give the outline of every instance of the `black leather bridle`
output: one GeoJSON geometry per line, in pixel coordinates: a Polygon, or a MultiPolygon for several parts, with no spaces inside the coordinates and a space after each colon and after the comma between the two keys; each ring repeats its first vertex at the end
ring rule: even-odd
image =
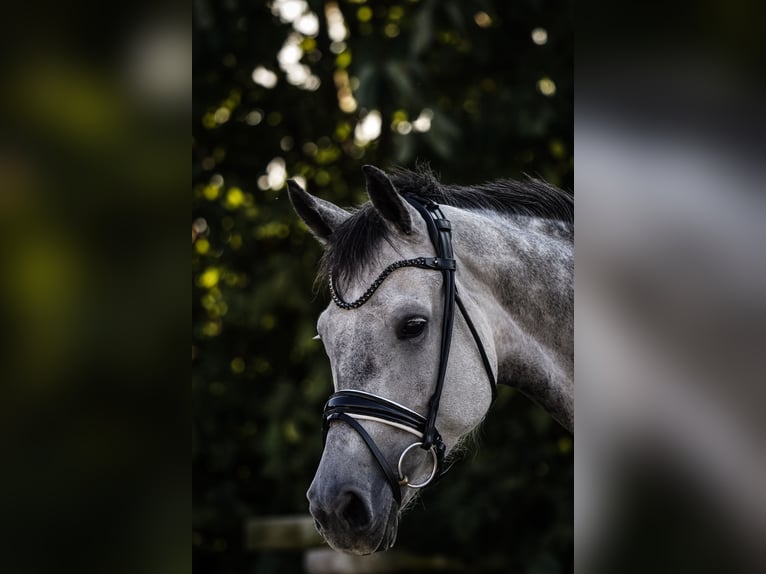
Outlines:
{"type": "Polygon", "coordinates": [[[440,434],[436,428],[436,420],[443,388],[451,343],[455,304],[460,311],[476,343],[490,383],[493,402],[496,396],[496,381],[487,355],[477,331],[457,293],[455,281],[456,264],[453,254],[451,236],[451,222],[445,218],[437,203],[409,196],[404,197],[423,217],[436,252],[436,257],[421,257],[394,262],[383,271],[361,297],[352,302],[347,302],[340,297],[330,276],[329,283],[332,299],[339,308],[348,310],[360,307],[370,298],[389,274],[395,270],[404,267],[414,267],[439,271],[443,274],[444,294],[443,318],[440,351],[440,358],[435,388],[428,404],[428,413],[425,417],[389,399],[359,390],[341,390],[330,396],[324,408],[323,419],[323,443],[332,421],[342,421],[351,426],[365,442],[382,470],[392,490],[394,499],[401,505],[401,487],[423,488],[445,474],[444,461],[446,448],[440,434]],[[400,456],[396,472],[391,466],[373,440],[358,420],[371,420],[383,423],[418,436],[419,440],[406,448],[400,456]],[[407,452],[418,446],[431,453],[433,460],[433,470],[426,480],[418,484],[412,484],[402,470],[402,464],[407,452]]]}

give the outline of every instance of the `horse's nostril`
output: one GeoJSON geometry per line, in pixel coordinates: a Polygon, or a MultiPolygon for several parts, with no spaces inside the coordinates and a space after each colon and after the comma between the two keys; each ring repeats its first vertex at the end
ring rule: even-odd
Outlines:
{"type": "Polygon", "coordinates": [[[324,507],[314,501],[312,501],[309,506],[309,511],[314,520],[314,524],[316,528],[320,533],[324,531],[328,523],[328,514],[324,507]]]}
{"type": "Polygon", "coordinates": [[[339,497],[339,515],[346,521],[350,528],[360,530],[365,528],[372,522],[372,517],[363,499],[355,492],[348,490],[342,493],[339,497]]]}

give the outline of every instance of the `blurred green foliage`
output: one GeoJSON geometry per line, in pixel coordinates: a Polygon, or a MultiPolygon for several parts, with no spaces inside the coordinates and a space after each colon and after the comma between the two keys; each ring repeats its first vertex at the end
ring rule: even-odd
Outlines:
{"type": "Polygon", "coordinates": [[[0,487],[0,571],[18,574],[55,571],[164,574],[190,571],[187,542],[176,534],[187,520],[190,491],[183,448],[189,409],[185,372],[179,377],[178,365],[184,365],[183,324],[191,300],[179,232],[189,221],[178,213],[189,185],[187,168],[191,45],[189,23],[173,7],[42,3],[4,5],[5,22],[13,22],[4,35],[3,87],[0,91],[0,259],[3,263],[0,306],[4,337],[0,362],[0,448],[3,466],[0,487]]]}
{"type": "MultiPolygon", "coordinates": [[[[302,178],[311,192],[345,206],[364,201],[360,165],[409,166],[424,160],[449,183],[472,183],[529,173],[571,190],[573,180],[572,3],[463,1],[325,2],[207,2],[194,2],[194,43],[192,255],[193,307],[192,325],[193,451],[193,551],[196,572],[291,572],[298,563],[293,555],[247,553],[242,544],[242,523],[246,517],[307,512],[305,494],[321,453],[320,410],[332,387],[329,366],[319,342],[313,341],[315,319],[328,300],[325,292],[312,286],[321,249],[293,214],[284,190],[285,176],[302,178]],[[381,131],[367,125],[368,142],[363,128],[378,112],[381,131]]],[[[567,572],[572,570],[572,438],[542,411],[513,390],[504,387],[479,435],[478,445],[404,518],[397,547],[453,555],[472,565],[471,571],[567,572]]]]}

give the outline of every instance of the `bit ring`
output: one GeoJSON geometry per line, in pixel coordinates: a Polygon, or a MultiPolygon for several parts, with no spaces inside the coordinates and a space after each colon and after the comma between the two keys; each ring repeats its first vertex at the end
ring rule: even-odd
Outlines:
{"type": "Polygon", "coordinates": [[[402,468],[403,460],[409,451],[416,447],[419,447],[424,443],[420,442],[415,442],[407,447],[400,456],[398,464],[399,483],[400,485],[415,489],[423,488],[433,480],[436,475],[438,466],[438,459],[434,445],[429,450],[433,460],[433,467],[430,475],[424,482],[417,484],[413,484],[409,482],[409,478],[403,473],[402,468]]]}

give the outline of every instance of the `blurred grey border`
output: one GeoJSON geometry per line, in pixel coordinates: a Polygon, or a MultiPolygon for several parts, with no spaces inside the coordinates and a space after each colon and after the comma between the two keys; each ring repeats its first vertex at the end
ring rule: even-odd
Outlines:
{"type": "Polygon", "coordinates": [[[741,2],[674,3],[609,6],[591,2],[578,6],[575,125],[576,171],[576,421],[575,500],[576,572],[763,572],[766,525],[765,365],[766,361],[766,155],[763,78],[764,46],[757,22],[763,22],[763,9],[741,2]]]}

